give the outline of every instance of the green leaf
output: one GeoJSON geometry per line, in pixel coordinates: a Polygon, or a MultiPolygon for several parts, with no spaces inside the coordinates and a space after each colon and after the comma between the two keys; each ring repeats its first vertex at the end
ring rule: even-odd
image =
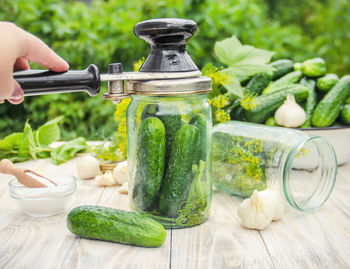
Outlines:
{"type": "Polygon", "coordinates": [[[26,161],[30,159],[27,155],[27,157],[23,157],[17,156],[13,155],[15,156],[11,156],[6,159],[8,159],[13,162],[22,162],[26,161]]]}
{"type": "Polygon", "coordinates": [[[35,141],[40,145],[47,146],[53,142],[59,140],[61,135],[60,134],[60,130],[58,124],[58,122],[62,120],[63,116],[52,119],[41,126],[40,126],[36,132],[34,132],[35,141]]]}
{"type": "Polygon", "coordinates": [[[79,137],[66,143],[57,148],[52,149],[51,153],[52,161],[57,165],[58,165],[67,161],[74,157],[78,152],[86,151],[89,147],[86,143],[86,142],[85,138],[79,137]]]}
{"type": "Polygon", "coordinates": [[[36,154],[39,149],[38,148],[35,143],[31,126],[30,125],[27,120],[27,122],[25,124],[23,132],[23,141],[19,146],[19,151],[18,155],[21,157],[27,156],[28,154],[34,159],[38,158],[37,157],[36,154]]]}
{"type": "Polygon", "coordinates": [[[30,159],[30,154],[28,149],[27,144],[24,138],[24,134],[22,133],[14,133],[10,135],[9,135],[0,141],[0,159],[2,159],[6,158],[14,162],[19,161],[24,161],[30,159]]]}
{"type": "Polygon", "coordinates": [[[51,150],[52,149],[48,149],[50,150],[37,152],[37,157],[40,158],[50,158],[51,150]]]}
{"type": "Polygon", "coordinates": [[[231,66],[228,68],[230,71],[231,72],[237,76],[240,81],[242,81],[252,76],[257,73],[264,72],[272,72],[273,69],[274,68],[264,64],[238,64],[240,65],[235,65],[231,66]]]}
{"type": "Polygon", "coordinates": [[[240,46],[242,46],[240,42],[235,35],[230,38],[227,38],[221,41],[217,41],[214,46],[214,52],[216,56],[217,56],[221,63],[228,65],[232,64],[232,58],[235,54],[235,49],[240,46]]]}
{"type": "MultiPolygon", "coordinates": [[[[236,65],[247,65],[245,64],[252,65],[257,64],[259,65],[268,63],[271,59],[271,58],[274,54],[274,52],[261,49],[258,49],[248,45],[240,45],[242,46],[236,48],[234,53],[231,57],[231,61],[232,61],[229,65],[229,66],[236,65]]],[[[272,67],[268,66],[272,71],[272,67]]]]}
{"type": "Polygon", "coordinates": [[[0,141],[0,150],[1,152],[10,151],[14,150],[15,145],[19,145],[23,139],[23,133],[21,133],[17,132],[19,133],[14,133],[7,136],[1,140],[0,141]]]}
{"type": "Polygon", "coordinates": [[[248,77],[260,72],[272,72],[273,68],[267,64],[271,59],[274,54],[274,52],[269,51],[255,48],[251,46],[247,45],[242,45],[235,35],[231,37],[215,43],[214,51],[219,60],[224,64],[228,65],[228,69],[241,81],[248,77]]]}

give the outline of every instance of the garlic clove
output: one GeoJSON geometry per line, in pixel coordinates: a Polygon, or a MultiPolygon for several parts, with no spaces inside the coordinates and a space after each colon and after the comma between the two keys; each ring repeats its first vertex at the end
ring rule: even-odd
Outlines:
{"type": "Polygon", "coordinates": [[[238,206],[237,211],[238,216],[240,219],[243,226],[247,228],[252,229],[261,230],[267,227],[271,222],[274,216],[274,209],[272,201],[263,196],[256,190],[255,190],[251,197],[247,199],[243,200],[243,202],[238,206]]]}
{"type": "Polygon", "coordinates": [[[95,177],[101,173],[100,170],[99,161],[95,158],[93,156],[87,155],[89,156],[86,156],[79,158],[76,164],[77,173],[81,179],[90,179],[95,177]]]}
{"type": "Polygon", "coordinates": [[[107,171],[104,175],[100,175],[95,177],[95,180],[99,186],[104,186],[108,187],[111,186],[116,185],[116,182],[111,171],[107,171]]]}
{"type": "Polygon", "coordinates": [[[274,206],[274,215],[272,221],[276,221],[280,220],[285,210],[285,204],[284,200],[278,190],[272,188],[268,188],[260,192],[264,199],[270,199],[274,206]]]}
{"type": "Polygon", "coordinates": [[[277,109],[274,115],[275,120],[277,124],[284,127],[293,128],[299,127],[306,122],[306,114],[304,110],[295,100],[294,96],[292,95],[287,95],[287,97],[283,104],[277,109]]]}
{"type": "Polygon", "coordinates": [[[128,182],[126,182],[119,188],[119,192],[122,194],[128,194],[128,182]]]}
{"type": "Polygon", "coordinates": [[[123,185],[126,182],[128,182],[129,178],[128,170],[127,161],[125,161],[118,164],[117,165],[114,169],[113,172],[113,176],[114,176],[116,180],[119,185],[123,185]]]}

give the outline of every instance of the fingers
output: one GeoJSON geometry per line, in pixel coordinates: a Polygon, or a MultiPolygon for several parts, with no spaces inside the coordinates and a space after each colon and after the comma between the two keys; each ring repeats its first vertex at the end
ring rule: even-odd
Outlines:
{"type": "Polygon", "coordinates": [[[69,64],[60,57],[43,42],[39,39],[11,23],[4,22],[0,22],[0,35],[1,39],[0,46],[0,103],[3,103],[4,99],[8,99],[12,104],[17,104],[23,101],[23,91],[18,83],[13,78],[12,74],[14,69],[17,70],[29,69],[28,60],[39,64],[51,70],[51,71],[62,72],[68,70],[69,64]]]}
{"type": "Polygon", "coordinates": [[[28,33],[21,29],[20,29],[23,33],[24,38],[23,45],[23,49],[20,57],[24,58],[28,60],[39,64],[44,67],[56,72],[62,72],[68,70],[69,66],[67,62],[60,57],[43,42],[36,37],[28,33]]]}
{"type": "Polygon", "coordinates": [[[19,84],[15,81],[14,82],[14,90],[10,98],[7,99],[10,103],[15,104],[19,104],[23,102],[24,98],[24,94],[22,89],[19,84]]]}

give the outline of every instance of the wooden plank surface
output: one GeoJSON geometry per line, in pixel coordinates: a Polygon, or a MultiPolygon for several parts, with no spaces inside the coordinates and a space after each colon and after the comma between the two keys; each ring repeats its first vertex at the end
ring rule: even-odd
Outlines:
{"type": "Polygon", "coordinates": [[[260,232],[265,242],[276,268],[349,268],[350,264],[350,248],[349,203],[350,186],[349,181],[350,172],[349,167],[340,167],[340,174],[336,183],[335,188],[330,198],[325,205],[315,212],[302,213],[291,209],[287,212],[279,222],[273,223],[266,229],[260,232]]]}
{"type": "Polygon", "coordinates": [[[248,268],[272,268],[272,262],[265,247],[264,243],[258,231],[244,229],[242,228],[236,215],[236,208],[239,203],[239,199],[219,191],[214,191],[210,218],[207,222],[197,227],[187,229],[173,230],[171,260],[172,268],[239,268],[243,267],[248,268]]]}
{"type": "MultiPolygon", "coordinates": [[[[0,268],[145,268],[273,268],[350,268],[350,165],[340,167],[335,189],[329,201],[318,211],[311,213],[300,213],[289,208],[279,222],[274,222],[261,232],[245,229],[240,225],[236,212],[240,199],[218,191],[214,191],[210,218],[207,222],[196,227],[186,229],[168,230],[165,243],[159,248],[144,248],[94,240],[81,239],[70,233],[65,225],[66,213],[47,218],[34,218],[22,214],[8,194],[8,182],[12,177],[0,174],[0,268]]],[[[127,195],[119,194],[118,187],[100,188],[91,180],[78,180],[78,190],[69,204],[67,210],[79,205],[86,204],[102,205],[129,210],[127,195]]],[[[76,175],[74,160],[62,165],[64,171],[76,175]]],[[[46,166],[49,160],[21,163],[20,166],[46,166]]]]}

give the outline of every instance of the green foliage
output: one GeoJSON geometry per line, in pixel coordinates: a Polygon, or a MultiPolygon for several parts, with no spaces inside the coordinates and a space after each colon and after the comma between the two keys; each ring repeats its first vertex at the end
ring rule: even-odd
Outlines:
{"type": "Polygon", "coordinates": [[[6,158],[14,162],[32,159],[52,157],[54,164],[60,164],[74,157],[76,153],[87,150],[88,146],[84,138],[81,137],[71,141],[57,148],[53,148],[48,145],[53,142],[60,139],[60,130],[57,123],[63,119],[60,117],[47,122],[38,128],[38,130],[33,132],[31,127],[28,121],[25,123],[23,131],[11,134],[0,140],[0,159],[6,158]]]}
{"type": "Polygon", "coordinates": [[[73,158],[76,154],[76,153],[85,151],[89,148],[86,142],[85,138],[79,137],[66,143],[58,147],[51,150],[51,157],[54,164],[58,165],[67,161],[73,158]]]}
{"type": "MultiPolygon", "coordinates": [[[[212,52],[216,41],[235,35],[245,44],[276,52],[274,59],[287,58],[298,61],[318,56],[325,59],[329,71],[342,75],[350,71],[350,40],[348,30],[350,26],[350,6],[347,0],[292,0],[288,1],[266,0],[224,0],[220,1],[204,0],[176,0],[142,1],[130,0],[110,1],[94,0],[88,5],[81,1],[65,0],[0,0],[0,20],[10,21],[39,37],[70,63],[71,69],[84,69],[91,63],[97,64],[102,72],[106,72],[109,62],[122,62],[126,70],[131,70],[133,63],[143,56],[148,56],[149,46],[143,41],[132,35],[133,26],[138,22],[146,19],[165,17],[181,17],[195,20],[198,25],[197,36],[189,41],[188,52],[200,68],[209,62],[217,63],[217,57],[212,52]]],[[[92,139],[109,137],[116,128],[113,116],[114,106],[111,102],[102,100],[101,95],[91,98],[84,94],[61,94],[48,96],[25,98],[24,104],[17,106],[8,104],[0,105],[0,132],[2,136],[21,129],[25,120],[29,118],[34,128],[51,118],[64,115],[62,134],[63,139],[69,139],[78,136],[83,136],[92,139]]],[[[31,68],[39,68],[36,64],[31,68]]],[[[225,113],[220,111],[219,116],[225,113]]],[[[232,88],[237,87],[237,82],[232,88]]],[[[101,91],[107,91],[104,87],[101,91]]]]}
{"type": "Polygon", "coordinates": [[[246,45],[242,45],[235,35],[231,37],[217,42],[216,41],[214,48],[215,55],[217,56],[219,61],[224,64],[228,65],[228,69],[230,73],[235,74],[241,81],[259,72],[264,72],[273,71],[273,68],[266,64],[269,62],[274,52],[264,50],[255,48],[251,46],[246,45]]]}
{"type": "MultiPolygon", "coordinates": [[[[325,59],[330,71],[342,75],[349,73],[350,65],[350,55],[349,51],[350,45],[349,31],[350,23],[350,6],[348,0],[291,0],[287,1],[265,0],[268,4],[270,17],[273,20],[278,21],[283,27],[287,25],[293,27],[297,27],[308,43],[304,43],[304,49],[301,45],[299,53],[290,52],[294,60],[315,57],[321,57],[325,59]]],[[[275,55],[278,57],[281,55],[275,55]]]]}
{"type": "Polygon", "coordinates": [[[269,51],[254,48],[254,47],[246,45],[242,45],[235,35],[230,38],[227,38],[221,41],[216,42],[214,48],[215,54],[220,62],[228,66],[228,67],[220,71],[224,76],[228,77],[228,82],[224,85],[228,92],[237,96],[242,97],[243,95],[243,90],[240,85],[240,82],[259,72],[272,72],[273,68],[266,64],[269,62],[274,53],[269,51]]]}

